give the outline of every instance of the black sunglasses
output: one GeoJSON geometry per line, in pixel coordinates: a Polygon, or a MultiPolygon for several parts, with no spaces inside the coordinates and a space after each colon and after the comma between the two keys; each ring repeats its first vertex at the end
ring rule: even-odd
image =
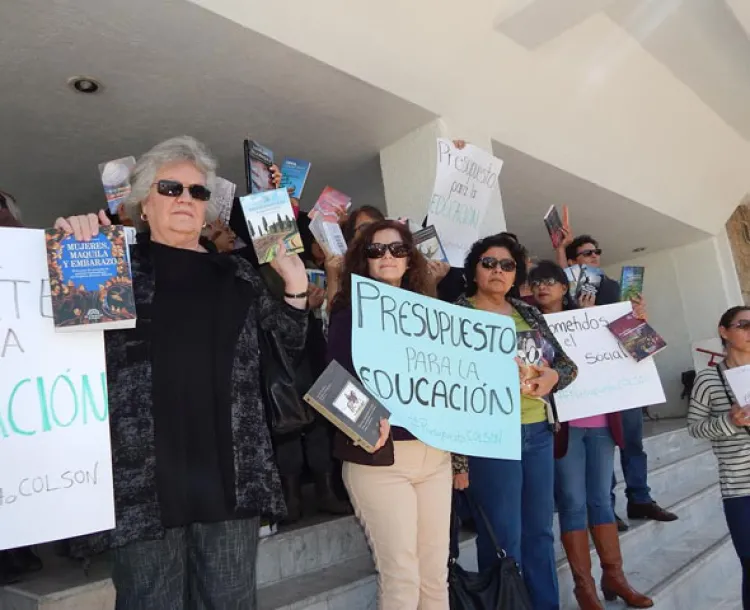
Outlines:
{"type": "Polygon", "coordinates": [[[601,256],[602,252],[602,248],[597,248],[593,249],[589,249],[580,251],[577,254],[577,256],[590,257],[593,255],[601,256]]]}
{"type": "Polygon", "coordinates": [[[733,323],[729,325],[730,328],[734,328],[745,331],[750,329],[750,320],[746,319],[744,319],[737,322],[733,323]]]}
{"type": "Polygon", "coordinates": [[[211,191],[203,185],[197,184],[186,186],[177,181],[171,180],[160,180],[153,184],[157,187],[157,191],[160,195],[177,198],[182,195],[186,187],[193,199],[201,201],[209,201],[211,197],[211,191]]]}
{"type": "Polygon", "coordinates": [[[504,272],[509,273],[515,271],[517,267],[516,262],[511,258],[500,259],[490,256],[481,257],[479,261],[483,268],[488,269],[494,269],[498,267],[504,272]]]}
{"type": "Polygon", "coordinates": [[[402,242],[395,242],[387,244],[377,243],[372,243],[365,248],[366,258],[375,259],[383,258],[388,250],[394,258],[404,258],[408,256],[411,250],[410,246],[402,242]]]}
{"type": "Polygon", "coordinates": [[[553,286],[559,282],[553,278],[544,278],[536,280],[530,282],[530,288],[537,288],[541,286],[545,286],[549,287],[553,286]]]}

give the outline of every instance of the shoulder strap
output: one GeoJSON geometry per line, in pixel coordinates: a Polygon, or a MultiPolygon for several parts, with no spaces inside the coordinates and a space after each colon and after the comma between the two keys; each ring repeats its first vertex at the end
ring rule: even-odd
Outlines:
{"type": "Polygon", "coordinates": [[[503,559],[507,557],[506,551],[502,548],[498,542],[494,529],[480,504],[476,502],[470,490],[464,490],[463,493],[469,504],[473,513],[479,515],[486,529],[493,546],[499,559],[503,559]]]}

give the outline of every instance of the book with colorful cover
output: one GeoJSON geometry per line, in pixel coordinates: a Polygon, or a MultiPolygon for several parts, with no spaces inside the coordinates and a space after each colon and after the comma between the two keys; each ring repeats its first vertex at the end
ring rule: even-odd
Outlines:
{"type": "Polygon", "coordinates": [[[126,237],[122,226],[100,227],[99,234],[87,242],[77,241],[73,235],[56,229],[45,230],[49,277],[54,322],[57,332],[96,330],[94,331],[134,328],[136,323],[136,312],[126,237]]]}
{"type": "Polygon", "coordinates": [[[327,254],[337,256],[344,256],[347,250],[347,245],[336,216],[319,213],[311,221],[309,227],[314,238],[327,254]]]}
{"type": "Polygon", "coordinates": [[[308,215],[312,219],[319,214],[333,216],[337,218],[346,213],[351,204],[351,198],[347,195],[329,186],[326,186],[308,215]]]}
{"type": "Polygon", "coordinates": [[[290,196],[300,200],[311,166],[310,162],[303,160],[291,158],[286,158],[281,167],[282,178],[281,183],[281,187],[291,189],[290,196]]]}
{"type": "Polygon", "coordinates": [[[583,265],[574,265],[565,269],[566,275],[569,281],[569,295],[576,303],[583,294],[590,294],[596,296],[604,276],[604,272],[600,268],[583,265]]]}
{"type": "Polygon", "coordinates": [[[236,189],[236,184],[218,176],[216,177],[211,199],[218,221],[228,227],[236,189]]]}
{"type": "Polygon", "coordinates": [[[427,260],[434,260],[444,262],[448,262],[447,256],[434,226],[432,225],[413,233],[413,238],[415,246],[427,260]]]}
{"type": "Polygon", "coordinates": [[[643,286],[644,282],[645,268],[641,266],[623,266],[621,273],[620,285],[621,291],[621,301],[626,301],[631,300],[639,296],[643,293],[643,286]]]}
{"type": "Polygon", "coordinates": [[[337,361],[333,360],[305,395],[303,399],[357,444],[372,454],[380,437],[380,420],[390,418],[390,412],[354,377],[342,366],[337,361]]]}
{"type": "Polygon", "coordinates": [[[288,254],[304,252],[304,248],[287,190],[283,188],[243,196],[239,199],[257,257],[261,264],[271,262],[276,255],[278,241],[282,239],[288,254]]]}
{"type": "Polygon", "coordinates": [[[274,189],[270,168],[274,162],[274,158],[272,150],[253,140],[244,139],[245,162],[246,180],[248,193],[258,193],[274,189]]]}
{"type": "Polygon", "coordinates": [[[609,330],[618,340],[631,357],[638,362],[655,355],[667,347],[667,343],[647,322],[637,317],[631,312],[611,322],[608,326],[609,330]]]}
{"type": "Polygon", "coordinates": [[[555,250],[560,246],[564,237],[562,220],[556,206],[552,205],[544,217],[544,222],[550,236],[553,247],[555,250]]]}
{"type": "Polygon", "coordinates": [[[117,214],[119,207],[127,198],[131,191],[130,175],[136,163],[135,157],[130,156],[102,163],[98,165],[101,180],[105,193],[108,208],[111,214],[117,214]]]}
{"type": "Polygon", "coordinates": [[[325,271],[316,269],[306,269],[306,273],[310,284],[324,290],[327,288],[327,277],[325,271]]]}

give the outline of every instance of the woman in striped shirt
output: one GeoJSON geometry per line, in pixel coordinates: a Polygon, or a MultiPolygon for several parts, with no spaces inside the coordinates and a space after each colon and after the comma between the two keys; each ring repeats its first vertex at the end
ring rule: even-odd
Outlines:
{"type": "Polygon", "coordinates": [[[743,609],[750,610],[750,433],[750,405],[740,406],[727,384],[725,374],[726,369],[750,364],[750,306],[737,306],[726,311],[719,322],[719,333],[726,350],[726,359],[714,367],[706,368],[697,374],[691,397],[688,415],[688,430],[692,437],[710,439],[719,465],[719,474],[725,514],[729,530],[743,569],[743,609]]]}

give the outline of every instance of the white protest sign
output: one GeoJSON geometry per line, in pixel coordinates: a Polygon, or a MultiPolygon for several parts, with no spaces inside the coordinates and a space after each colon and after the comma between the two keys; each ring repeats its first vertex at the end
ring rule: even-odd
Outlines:
{"type": "Polygon", "coordinates": [[[442,243],[451,267],[463,267],[465,256],[470,247],[479,237],[481,224],[485,216],[488,204],[494,192],[499,190],[499,175],[503,162],[487,152],[468,143],[463,150],[458,150],[449,139],[437,139],[437,168],[435,184],[428,211],[427,225],[434,225],[442,243]]]}
{"type": "Polygon", "coordinates": [[[607,327],[608,323],[632,311],[630,301],[597,307],[570,311],[545,316],[548,325],[566,353],[578,366],[578,377],[569,387],[555,395],[559,419],[565,421],[665,402],[665,396],[653,358],[648,358],[638,363],[630,357],[607,327]]]}
{"type": "Polygon", "coordinates": [[[113,528],[115,524],[103,332],[94,331],[69,334],[55,333],[52,318],[44,232],[40,230],[0,228],[0,550],[77,536],[113,528]]]}

